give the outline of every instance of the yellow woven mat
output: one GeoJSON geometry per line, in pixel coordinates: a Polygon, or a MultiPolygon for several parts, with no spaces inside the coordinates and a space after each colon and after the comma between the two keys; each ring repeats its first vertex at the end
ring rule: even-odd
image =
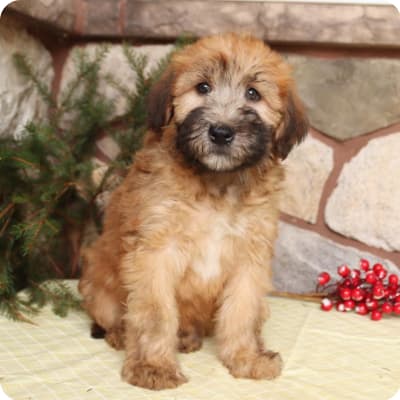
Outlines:
{"type": "Polygon", "coordinates": [[[199,352],[179,356],[182,369],[190,381],[177,389],[157,392],[140,389],[122,382],[119,376],[124,354],[111,349],[102,341],[89,338],[89,319],[82,313],[72,313],[64,319],[55,316],[48,308],[35,319],[38,326],[12,322],[0,317],[0,384],[11,399],[53,400],[66,399],[70,400],[93,399],[122,400],[150,399],[159,400],[290,400],[382,400],[390,399],[400,387],[400,318],[393,317],[376,322],[354,314],[344,314],[334,311],[327,313],[320,311],[317,304],[270,297],[269,302],[272,314],[264,329],[264,335],[269,348],[280,352],[284,361],[283,375],[274,381],[254,381],[233,379],[216,358],[213,340],[207,340],[199,352]]]}

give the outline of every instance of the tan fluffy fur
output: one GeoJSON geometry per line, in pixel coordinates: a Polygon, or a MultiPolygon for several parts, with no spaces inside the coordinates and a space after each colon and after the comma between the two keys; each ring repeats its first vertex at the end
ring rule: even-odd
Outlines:
{"type": "MultiPolygon", "coordinates": [[[[279,56],[258,40],[246,35],[226,34],[203,39],[174,56],[169,68],[152,94],[155,104],[149,104],[150,119],[154,115],[144,147],[138,153],[127,177],[113,195],[106,211],[103,235],[86,251],[83,275],[79,285],[87,312],[106,332],[106,339],[113,347],[126,349],[126,357],[122,372],[123,378],[130,383],[152,389],[173,388],[186,381],[177,362],[176,351],[194,351],[201,347],[202,336],[213,334],[217,340],[219,357],[234,377],[272,379],[280,374],[281,360],[278,354],[265,350],[260,334],[263,323],[268,314],[264,296],[271,287],[270,262],[277,230],[279,191],[283,176],[280,160],[305,133],[301,108],[294,92],[289,69],[279,56]],[[174,145],[177,132],[176,125],[204,101],[192,88],[205,77],[218,82],[229,74],[227,96],[241,96],[242,87],[257,74],[256,86],[264,99],[254,105],[263,120],[276,128],[273,146],[262,160],[253,166],[229,172],[200,172],[186,164],[174,145]],[[221,64],[234,66],[221,69],[221,64]]],[[[235,106],[217,97],[212,107],[214,119],[235,114],[235,106]]]]}

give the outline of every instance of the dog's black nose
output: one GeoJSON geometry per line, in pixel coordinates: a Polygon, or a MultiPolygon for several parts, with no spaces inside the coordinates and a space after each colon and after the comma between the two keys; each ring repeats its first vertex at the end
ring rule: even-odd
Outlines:
{"type": "Polygon", "coordinates": [[[233,139],[235,134],[233,130],[233,129],[226,125],[211,125],[209,129],[209,136],[212,142],[219,145],[225,145],[231,143],[233,139]]]}

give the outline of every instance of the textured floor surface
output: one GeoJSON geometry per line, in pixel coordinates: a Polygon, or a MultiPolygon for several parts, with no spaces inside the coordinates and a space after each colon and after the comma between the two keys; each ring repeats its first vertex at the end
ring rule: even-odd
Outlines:
{"type": "Polygon", "coordinates": [[[216,358],[213,340],[207,340],[199,352],[179,356],[182,369],[190,381],[177,389],[157,392],[140,389],[122,382],[119,374],[123,359],[123,352],[117,352],[108,347],[103,340],[94,340],[89,337],[89,319],[82,313],[72,313],[65,319],[54,316],[48,308],[34,319],[38,326],[12,322],[0,317],[0,383],[6,393],[14,400],[26,399],[51,400],[79,400],[83,399],[132,400],[140,399],[165,400],[324,400],[389,400],[400,387],[400,318],[392,317],[376,322],[354,314],[344,314],[334,311],[327,313],[320,311],[317,304],[277,298],[269,298],[272,315],[264,329],[264,335],[269,348],[280,352],[284,361],[284,369],[281,377],[274,381],[261,381],[239,380],[232,378],[216,358]]]}

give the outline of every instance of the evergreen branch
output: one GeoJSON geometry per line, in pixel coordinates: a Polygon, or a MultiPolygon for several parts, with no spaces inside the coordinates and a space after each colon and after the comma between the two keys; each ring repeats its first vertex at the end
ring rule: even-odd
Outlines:
{"type": "MultiPolygon", "coordinates": [[[[13,211],[15,206],[15,204],[13,203],[9,203],[0,213],[0,220],[4,218],[8,213],[13,211]]],[[[0,232],[0,237],[2,237],[4,233],[7,229],[11,221],[11,217],[8,217],[2,225],[0,232]]]]}
{"type": "Polygon", "coordinates": [[[58,201],[70,188],[71,187],[76,187],[76,184],[73,182],[66,182],[64,185],[64,187],[61,192],[56,195],[55,200],[56,201],[58,201]]]}
{"type": "Polygon", "coordinates": [[[55,271],[56,273],[60,278],[64,276],[64,274],[62,270],[49,254],[47,254],[47,258],[50,264],[55,271]]]}
{"type": "Polygon", "coordinates": [[[9,299],[2,299],[0,306],[0,313],[8,315],[11,318],[18,321],[27,323],[38,326],[23,313],[35,314],[35,310],[30,307],[25,305],[23,301],[19,301],[15,296],[9,299]],[[22,307],[25,311],[20,311],[22,307]]]}
{"type": "Polygon", "coordinates": [[[0,231],[0,237],[2,237],[4,233],[7,229],[11,222],[11,217],[7,219],[3,225],[0,231]]]}
{"type": "MultiPolygon", "coordinates": [[[[110,166],[103,175],[101,180],[95,191],[92,195],[90,199],[86,208],[86,213],[83,219],[84,223],[81,224],[78,236],[76,240],[78,248],[81,248],[84,235],[84,232],[86,228],[86,224],[90,219],[92,213],[92,209],[96,208],[96,200],[103,191],[106,183],[108,179],[111,175],[114,167],[110,166]]],[[[72,264],[71,271],[72,276],[75,276],[76,272],[76,266],[78,265],[80,254],[76,252],[71,264],[72,264]]]]}
{"type": "Polygon", "coordinates": [[[55,233],[59,232],[58,231],[58,228],[53,225],[48,219],[47,221],[46,219],[45,224],[50,227],[51,230],[55,233]]]}
{"type": "Polygon", "coordinates": [[[66,286],[63,282],[57,281],[52,281],[50,282],[44,282],[40,285],[35,282],[31,282],[31,285],[46,294],[45,303],[51,303],[54,311],[58,315],[65,316],[68,310],[68,308],[72,308],[76,310],[82,310],[81,303],[80,299],[73,294],[66,286]]]}
{"type": "Polygon", "coordinates": [[[20,157],[14,156],[10,158],[11,159],[18,162],[22,162],[21,163],[34,168],[39,168],[39,166],[35,164],[20,157]]]}
{"type": "Polygon", "coordinates": [[[31,80],[35,85],[42,99],[52,107],[56,106],[55,102],[51,95],[51,94],[47,85],[40,81],[36,74],[33,70],[32,67],[28,61],[25,56],[19,53],[13,53],[13,61],[15,66],[20,73],[24,76],[31,80]]]}
{"type": "Polygon", "coordinates": [[[16,309],[15,314],[16,316],[18,321],[28,323],[32,325],[38,326],[38,324],[37,324],[17,310],[16,309]]]}
{"type": "Polygon", "coordinates": [[[40,79],[24,56],[16,55],[14,59],[18,71],[35,85],[40,95],[50,106],[50,119],[32,121],[26,127],[26,135],[20,140],[0,140],[0,197],[1,205],[0,218],[2,225],[0,231],[0,298],[0,311],[17,320],[28,322],[26,315],[34,314],[47,303],[51,303],[54,312],[64,316],[69,308],[79,308],[79,300],[66,285],[59,282],[49,284],[48,280],[57,277],[65,277],[77,271],[81,246],[85,241],[86,228],[89,223],[100,228],[100,212],[96,201],[107,185],[112,175],[124,175],[134,153],[141,145],[146,128],[146,114],[145,99],[154,81],[159,78],[166,66],[169,55],[149,71],[145,70],[148,58],[137,53],[125,43],[124,52],[129,67],[135,74],[135,88],[130,88],[110,74],[101,74],[101,64],[108,52],[108,46],[101,46],[91,55],[81,50],[75,53],[76,74],[60,94],[58,102],[53,99],[48,88],[40,79]],[[99,132],[112,131],[121,148],[121,152],[104,173],[99,184],[95,186],[92,180],[93,165],[91,161],[95,142],[99,132]],[[126,108],[117,121],[108,121],[113,105],[100,93],[99,84],[104,81],[115,88],[128,100],[126,108]],[[26,290],[27,298],[16,295],[21,288],[26,290]],[[66,252],[72,249],[72,257],[67,257],[66,252]],[[67,259],[72,263],[68,270],[67,259]],[[116,122],[120,130],[115,132],[116,122]]]}
{"type": "Polygon", "coordinates": [[[15,205],[14,203],[10,203],[1,211],[0,212],[0,219],[2,219],[10,210],[11,212],[15,205]]]}
{"type": "Polygon", "coordinates": [[[130,67],[137,75],[139,81],[144,81],[144,70],[148,62],[148,59],[146,55],[144,55],[136,54],[132,48],[127,43],[123,43],[123,52],[126,59],[130,67]]]}
{"type": "Polygon", "coordinates": [[[32,249],[33,245],[34,245],[37,238],[42,228],[45,221],[44,218],[38,222],[36,230],[34,232],[33,236],[30,240],[30,243],[27,248],[29,253],[32,249]]]}
{"type": "Polygon", "coordinates": [[[121,94],[131,102],[134,96],[134,93],[130,92],[122,83],[118,81],[110,74],[105,74],[104,77],[105,81],[113,87],[118,90],[120,94],[121,94]]]}
{"type": "Polygon", "coordinates": [[[99,64],[109,51],[109,47],[107,45],[103,45],[97,52],[93,61],[89,62],[84,52],[80,50],[77,51],[75,57],[75,63],[78,67],[78,72],[74,80],[70,82],[70,83],[65,90],[66,93],[64,95],[60,105],[60,110],[68,107],[75,93],[78,88],[85,80],[89,74],[93,72],[94,69],[99,70],[98,66],[99,64]]]}

